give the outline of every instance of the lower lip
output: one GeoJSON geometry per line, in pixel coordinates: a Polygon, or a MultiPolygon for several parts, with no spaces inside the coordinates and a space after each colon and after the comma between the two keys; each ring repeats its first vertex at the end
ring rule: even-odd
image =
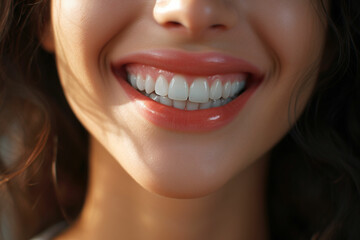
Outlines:
{"type": "Polygon", "coordinates": [[[261,81],[252,81],[248,83],[246,91],[229,103],[223,106],[208,109],[191,111],[178,109],[161,104],[145,96],[132,87],[126,80],[121,77],[117,76],[117,78],[130,99],[135,105],[137,109],[143,117],[157,126],[170,130],[186,132],[199,132],[212,131],[223,127],[231,122],[235,118],[245,105],[248,100],[252,95],[260,84],[261,81]]]}

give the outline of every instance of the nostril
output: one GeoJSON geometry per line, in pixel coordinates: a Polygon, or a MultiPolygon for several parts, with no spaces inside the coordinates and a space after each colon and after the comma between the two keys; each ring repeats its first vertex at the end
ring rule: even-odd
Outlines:
{"type": "Polygon", "coordinates": [[[214,24],[210,26],[211,29],[224,30],[226,29],[226,26],[222,24],[214,24]]]}
{"type": "MultiPolygon", "coordinates": [[[[180,28],[185,26],[181,23],[176,21],[169,21],[163,24],[163,26],[167,28],[180,28]]],[[[225,25],[221,24],[214,24],[209,26],[210,29],[219,30],[225,30],[228,28],[225,25]]]]}
{"type": "Polygon", "coordinates": [[[166,26],[164,27],[174,28],[178,28],[184,26],[180,23],[175,21],[169,21],[164,24],[166,26]]]}

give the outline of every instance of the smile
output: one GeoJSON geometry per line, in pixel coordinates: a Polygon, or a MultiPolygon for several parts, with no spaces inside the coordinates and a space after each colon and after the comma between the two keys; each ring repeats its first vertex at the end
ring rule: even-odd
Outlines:
{"type": "Polygon", "coordinates": [[[193,76],[174,73],[148,66],[135,64],[133,64],[126,67],[127,77],[128,82],[136,89],[144,95],[159,103],[179,109],[186,110],[192,110],[206,109],[223,106],[235,99],[246,87],[247,74],[233,74],[215,75],[206,77],[202,76],[193,76]]]}
{"type": "Polygon", "coordinates": [[[219,128],[227,124],[237,115],[260,84],[262,76],[255,67],[239,59],[215,53],[201,53],[193,54],[175,51],[152,51],[128,56],[112,64],[112,71],[127,94],[143,116],[156,125],[170,130],[189,131],[207,131],[219,128]]]}

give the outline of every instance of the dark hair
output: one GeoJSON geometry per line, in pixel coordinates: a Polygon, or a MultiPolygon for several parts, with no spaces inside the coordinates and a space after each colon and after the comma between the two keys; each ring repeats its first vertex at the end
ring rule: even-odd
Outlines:
{"type": "Polygon", "coordinates": [[[323,6],[328,22],[328,38],[323,58],[323,70],[319,76],[316,88],[304,112],[290,132],[274,150],[270,167],[268,195],[268,201],[271,230],[274,239],[325,239],[360,239],[360,83],[360,1],[356,0],[330,0],[330,12],[323,6]]]}
{"type": "MultiPolygon", "coordinates": [[[[63,217],[71,220],[75,218],[81,209],[86,181],[87,137],[84,130],[73,115],[63,95],[57,76],[54,57],[41,49],[39,45],[39,34],[49,20],[49,0],[1,0],[0,5],[0,220],[0,238],[26,239],[63,217]]],[[[323,9],[327,16],[328,34],[323,60],[323,70],[320,74],[315,90],[304,112],[290,132],[275,148],[272,155],[268,185],[268,203],[270,228],[273,239],[360,239],[360,229],[357,225],[360,221],[360,63],[360,2],[356,0],[330,0],[331,10],[323,9]]]]}
{"type": "Polygon", "coordinates": [[[80,211],[85,192],[87,168],[87,140],[86,133],[72,113],[63,95],[57,74],[54,57],[40,48],[40,41],[39,36],[49,19],[50,0],[0,0],[0,7],[0,224],[0,239],[28,239],[36,233],[65,217],[69,221],[74,218],[80,211]]]}

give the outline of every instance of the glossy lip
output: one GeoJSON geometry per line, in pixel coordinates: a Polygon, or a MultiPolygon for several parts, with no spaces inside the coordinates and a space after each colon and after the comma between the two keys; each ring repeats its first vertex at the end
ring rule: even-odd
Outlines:
{"type": "Polygon", "coordinates": [[[134,103],[141,115],[154,124],[160,127],[176,131],[195,132],[211,131],[223,127],[232,121],[238,114],[261,83],[264,75],[254,66],[244,60],[220,53],[215,52],[199,53],[194,53],[171,50],[153,50],[149,51],[131,54],[111,63],[111,67],[114,74],[132,102],[134,103]],[[200,76],[208,76],[217,74],[236,73],[244,72],[250,76],[247,82],[247,88],[241,95],[226,105],[219,107],[195,111],[181,110],[158,103],[145,96],[132,87],[126,80],[126,74],[124,65],[134,63],[152,66],[161,69],[176,73],[200,76]]]}

